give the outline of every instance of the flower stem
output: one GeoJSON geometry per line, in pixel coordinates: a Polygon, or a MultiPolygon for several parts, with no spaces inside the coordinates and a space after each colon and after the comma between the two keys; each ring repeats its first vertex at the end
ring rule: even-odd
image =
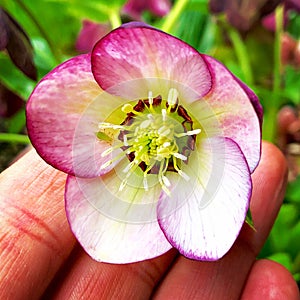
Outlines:
{"type": "Polygon", "coordinates": [[[272,100],[269,111],[266,112],[265,120],[264,137],[267,140],[273,142],[275,141],[276,131],[276,120],[278,111],[281,104],[280,92],[282,81],[282,74],[281,51],[281,38],[283,31],[284,9],[283,5],[279,5],[275,10],[276,28],[274,46],[274,57],[273,80],[273,85],[272,100]]]}
{"type": "Polygon", "coordinates": [[[283,31],[283,26],[284,10],[283,5],[279,5],[281,6],[278,6],[275,12],[276,20],[276,31],[275,35],[274,54],[274,64],[273,77],[274,75],[273,90],[276,95],[280,91],[281,85],[281,75],[282,71],[281,56],[281,38],[283,31]]]}
{"type": "Polygon", "coordinates": [[[4,142],[15,143],[13,142],[24,144],[30,144],[30,141],[27,135],[16,134],[8,133],[0,133],[0,142],[4,142]]]}
{"type": "Polygon", "coordinates": [[[161,30],[169,33],[178,19],[180,15],[186,6],[189,1],[190,0],[177,0],[172,8],[172,9],[169,14],[165,17],[164,21],[161,27],[161,30]]]}
{"type": "Polygon", "coordinates": [[[229,36],[231,40],[237,57],[242,71],[244,76],[245,82],[249,85],[253,85],[253,75],[247,50],[247,49],[244,43],[241,38],[240,34],[233,27],[229,26],[228,25],[227,29],[229,36]]]}
{"type": "Polygon", "coordinates": [[[33,22],[43,38],[45,39],[49,46],[53,55],[56,60],[57,64],[61,63],[62,61],[62,59],[56,48],[49,37],[47,33],[40,24],[37,18],[32,13],[24,3],[24,1],[16,0],[16,1],[18,4],[31,20],[33,22]]]}
{"type": "Polygon", "coordinates": [[[117,10],[118,9],[115,9],[111,10],[109,14],[109,19],[113,30],[114,29],[118,27],[121,26],[122,23],[120,17],[119,9],[117,10]]]}

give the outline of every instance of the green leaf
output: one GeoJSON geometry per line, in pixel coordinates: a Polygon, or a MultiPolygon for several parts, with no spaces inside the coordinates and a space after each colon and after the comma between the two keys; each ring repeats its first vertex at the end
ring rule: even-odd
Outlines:
{"type": "Polygon", "coordinates": [[[5,53],[0,52],[0,81],[9,89],[19,96],[24,99],[28,99],[28,98],[34,87],[36,83],[36,82],[31,80],[24,75],[21,71],[17,69],[11,61],[8,55],[4,54],[5,53]]]}
{"type": "MultiPolygon", "coordinates": [[[[71,5],[67,7],[69,13],[73,16],[79,19],[89,19],[95,22],[108,22],[109,20],[109,14],[105,7],[102,11],[102,9],[95,9],[95,7],[89,4],[92,4],[88,2],[77,1],[79,2],[77,4],[71,5]]],[[[72,2],[78,2],[73,0],[72,2]]]]}
{"type": "Polygon", "coordinates": [[[190,0],[188,5],[187,10],[196,11],[206,14],[208,14],[209,13],[208,0],[190,0]]]}
{"type": "Polygon", "coordinates": [[[248,209],[248,210],[245,221],[254,231],[256,231],[252,217],[250,209],[248,209]]]}
{"type": "Polygon", "coordinates": [[[291,66],[287,66],[285,70],[285,74],[284,79],[285,86],[283,92],[284,97],[295,104],[296,105],[300,104],[300,70],[297,70],[291,66]]]}
{"type": "Polygon", "coordinates": [[[270,239],[273,247],[273,251],[280,252],[289,252],[290,246],[290,236],[292,228],[298,223],[299,217],[299,211],[294,204],[283,204],[280,210],[276,221],[270,234],[270,239]]]}
{"type": "Polygon", "coordinates": [[[299,204],[300,204],[300,176],[299,176],[293,181],[288,183],[286,191],[286,199],[291,202],[295,202],[299,204]]]}
{"type": "Polygon", "coordinates": [[[101,0],[91,0],[87,1],[75,0],[51,0],[51,2],[56,2],[64,6],[65,8],[70,14],[78,19],[89,19],[96,22],[108,22],[113,11],[114,12],[120,12],[121,8],[126,2],[126,0],[110,0],[109,2],[101,0]]]}
{"type": "Polygon", "coordinates": [[[282,252],[277,252],[279,253],[275,253],[268,257],[270,259],[279,263],[285,267],[286,267],[291,273],[293,269],[293,265],[291,257],[288,253],[282,252]]]}
{"type": "Polygon", "coordinates": [[[180,16],[180,18],[176,26],[172,31],[173,34],[195,48],[201,52],[208,52],[212,47],[214,40],[214,36],[215,24],[211,20],[209,16],[205,14],[200,11],[186,10],[180,16]]]}
{"type": "Polygon", "coordinates": [[[46,74],[51,70],[57,65],[57,62],[51,51],[48,44],[46,40],[40,37],[35,37],[37,38],[33,38],[32,42],[34,49],[35,57],[34,55],[34,60],[36,65],[38,69],[38,73],[40,79],[42,77],[46,74]]]}
{"type": "Polygon", "coordinates": [[[290,11],[289,18],[288,32],[292,34],[296,39],[300,39],[300,14],[295,11],[290,11]]]}
{"type": "Polygon", "coordinates": [[[15,17],[27,33],[31,40],[35,37],[40,37],[47,41],[49,47],[56,60],[56,65],[63,61],[62,53],[66,53],[71,51],[71,54],[74,54],[74,45],[76,36],[80,29],[81,20],[75,18],[68,12],[65,1],[53,2],[55,1],[42,1],[20,0],[13,1],[4,1],[5,8],[8,10],[11,15],[15,17]]]}
{"type": "Polygon", "coordinates": [[[30,144],[30,141],[27,135],[14,134],[8,133],[0,133],[0,142],[20,143],[23,144],[30,144]]]}
{"type": "Polygon", "coordinates": [[[8,120],[8,132],[11,133],[20,133],[24,128],[26,124],[25,109],[21,109],[18,113],[16,113],[13,117],[8,120]]]}
{"type": "MultiPolygon", "coordinates": [[[[300,254],[300,220],[290,231],[288,234],[289,238],[290,236],[289,245],[289,253],[293,256],[291,257],[295,257],[300,254]]],[[[299,261],[299,272],[300,270],[300,260],[299,261]]],[[[300,257],[298,258],[300,259],[300,257]]]]}

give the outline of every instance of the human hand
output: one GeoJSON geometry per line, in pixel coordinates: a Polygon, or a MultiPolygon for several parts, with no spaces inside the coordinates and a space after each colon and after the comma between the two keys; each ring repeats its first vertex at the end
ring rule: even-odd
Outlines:
{"type": "Polygon", "coordinates": [[[281,204],[284,193],[286,180],[286,165],[283,155],[272,145],[264,142],[261,161],[253,176],[253,191],[251,206],[252,215],[257,232],[253,231],[248,225],[244,225],[240,235],[230,251],[221,259],[215,262],[205,262],[193,261],[181,256],[173,249],[161,256],[153,259],[133,264],[117,265],[96,262],[89,257],[78,244],[71,232],[65,214],[63,197],[66,175],[45,164],[33,149],[0,175],[0,299],[125,299],[147,299],[151,297],[155,299],[237,299],[299,299],[299,292],[296,284],[289,272],[279,264],[268,260],[255,260],[268,235],[281,204]]]}

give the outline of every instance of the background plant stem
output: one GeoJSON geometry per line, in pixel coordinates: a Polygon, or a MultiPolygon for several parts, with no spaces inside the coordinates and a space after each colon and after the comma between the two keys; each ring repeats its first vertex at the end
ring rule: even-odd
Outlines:
{"type": "Polygon", "coordinates": [[[16,134],[10,133],[0,133],[0,142],[18,143],[25,144],[30,144],[30,141],[27,135],[16,134]]]}
{"type": "Polygon", "coordinates": [[[178,19],[188,2],[188,0],[177,0],[172,8],[172,9],[169,14],[165,17],[164,21],[161,26],[161,30],[166,32],[170,33],[171,29],[175,27],[174,26],[178,19]]]}
{"type": "Polygon", "coordinates": [[[110,23],[112,27],[112,29],[114,29],[120,26],[121,26],[122,22],[121,22],[119,10],[113,10],[109,13],[109,17],[110,23]]]}
{"type": "Polygon", "coordinates": [[[232,43],[243,74],[244,75],[245,83],[248,85],[252,86],[253,84],[253,75],[247,50],[247,49],[240,35],[237,30],[230,26],[228,26],[227,29],[230,39],[232,43]]]}
{"type": "Polygon", "coordinates": [[[275,14],[276,24],[276,28],[274,44],[274,57],[273,78],[273,82],[272,99],[269,99],[269,109],[265,113],[265,117],[263,137],[267,140],[274,143],[276,138],[276,129],[277,113],[281,105],[281,98],[280,93],[282,81],[282,74],[281,51],[281,39],[283,31],[284,9],[283,5],[279,5],[276,9],[275,14]]]}

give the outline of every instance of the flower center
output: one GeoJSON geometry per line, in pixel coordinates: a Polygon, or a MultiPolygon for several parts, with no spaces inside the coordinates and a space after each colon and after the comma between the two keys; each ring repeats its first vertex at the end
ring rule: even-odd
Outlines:
{"type": "MultiPolygon", "coordinates": [[[[168,171],[176,172],[186,180],[189,180],[189,176],[181,170],[182,163],[188,163],[188,158],[193,150],[195,145],[196,135],[200,133],[201,129],[193,129],[193,122],[187,112],[182,106],[178,104],[178,93],[176,89],[170,89],[167,101],[163,102],[160,95],[153,99],[151,91],[147,99],[138,101],[137,105],[126,104],[122,107],[122,111],[128,115],[120,125],[103,122],[99,124],[100,135],[107,129],[113,129],[119,131],[117,144],[102,152],[103,157],[109,154],[117,148],[121,148],[127,157],[129,162],[123,171],[126,175],[120,186],[120,190],[123,190],[127,183],[128,179],[135,170],[139,167],[143,172],[143,188],[148,191],[148,177],[155,175],[166,193],[170,194],[169,188],[170,183],[166,175],[168,171]]],[[[114,161],[114,159],[101,166],[101,168],[105,168],[114,161]]]]}

